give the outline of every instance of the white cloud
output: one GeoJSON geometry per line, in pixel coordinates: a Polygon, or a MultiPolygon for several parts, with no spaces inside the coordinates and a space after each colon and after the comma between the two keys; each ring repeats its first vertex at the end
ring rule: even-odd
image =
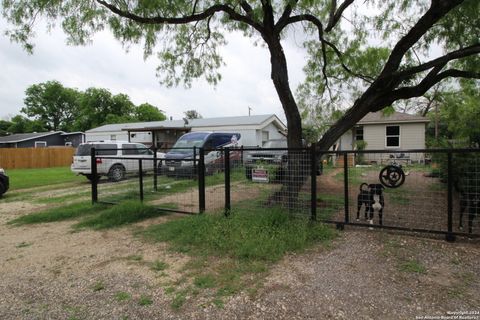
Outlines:
{"type": "MultiPolygon", "coordinates": [[[[175,118],[181,118],[184,110],[195,109],[205,117],[244,115],[248,114],[248,107],[252,107],[254,114],[275,113],[284,120],[283,110],[270,78],[270,62],[267,49],[260,46],[254,46],[252,39],[244,38],[241,34],[233,33],[228,36],[229,43],[222,51],[226,66],[221,68],[222,80],[215,88],[209,85],[203,79],[193,83],[192,89],[176,88],[167,88],[160,85],[155,75],[157,62],[154,56],[144,61],[141,46],[132,46],[128,54],[107,30],[96,35],[91,45],[80,47],[66,46],[63,32],[55,28],[49,35],[40,28],[34,41],[36,47],[33,55],[28,55],[17,43],[12,43],[4,36],[0,36],[0,64],[3,68],[0,78],[0,117],[18,113],[23,105],[24,91],[30,85],[56,79],[68,87],[73,87],[83,90],[89,87],[103,87],[115,94],[122,93],[128,94],[135,104],[147,102],[157,106],[175,118]]],[[[303,77],[301,70],[305,60],[302,52],[293,41],[284,44],[288,59],[292,91],[296,87],[303,77]]],[[[5,30],[6,22],[0,18],[0,27],[5,30]]]]}

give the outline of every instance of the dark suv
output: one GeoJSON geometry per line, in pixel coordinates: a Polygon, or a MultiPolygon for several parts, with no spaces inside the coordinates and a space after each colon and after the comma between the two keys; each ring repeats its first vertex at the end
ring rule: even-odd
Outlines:
{"type": "Polygon", "coordinates": [[[6,174],[4,170],[5,169],[0,168],[0,198],[9,188],[9,178],[6,174]]]}

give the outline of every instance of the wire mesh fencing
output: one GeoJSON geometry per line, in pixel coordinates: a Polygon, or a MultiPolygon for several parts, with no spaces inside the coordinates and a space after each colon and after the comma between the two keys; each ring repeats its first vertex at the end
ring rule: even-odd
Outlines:
{"type": "Polygon", "coordinates": [[[345,151],[337,152],[316,150],[314,146],[310,148],[289,149],[283,148],[229,148],[213,149],[193,148],[172,150],[92,150],[92,175],[102,179],[92,179],[92,200],[115,203],[130,199],[139,199],[164,210],[186,213],[222,212],[227,215],[236,210],[246,210],[260,213],[275,210],[314,220],[335,223],[340,227],[347,224],[354,225],[445,234],[449,240],[457,234],[480,235],[480,150],[345,151]]]}

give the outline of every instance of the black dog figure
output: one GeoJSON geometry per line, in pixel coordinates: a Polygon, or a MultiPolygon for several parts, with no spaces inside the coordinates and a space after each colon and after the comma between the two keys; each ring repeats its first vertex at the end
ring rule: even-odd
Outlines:
{"type": "Polygon", "coordinates": [[[365,219],[368,219],[370,224],[373,224],[373,219],[375,211],[378,211],[379,219],[379,224],[383,226],[383,209],[385,204],[384,201],[383,190],[385,189],[383,185],[379,184],[370,184],[362,183],[360,186],[360,192],[357,198],[357,222],[359,219],[360,211],[363,204],[365,204],[365,219]],[[368,190],[363,189],[367,185],[368,190]]]}
{"type": "Polygon", "coordinates": [[[472,233],[473,225],[473,221],[476,216],[480,215],[480,193],[476,192],[462,192],[460,196],[460,214],[459,229],[463,231],[463,215],[466,209],[468,209],[468,233],[472,233]]]}
{"type": "Polygon", "coordinates": [[[359,188],[360,192],[357,197],[357,216],[356,220],[359,221],[360,212],[363,205],[365,205],[365,220],[367,220],[367,214],[369,210],[370,198],[370,191],[369,187],[367,183],[362,183],[359,188]],[[364,189],[365,186],[368,189],[364,189]]]}

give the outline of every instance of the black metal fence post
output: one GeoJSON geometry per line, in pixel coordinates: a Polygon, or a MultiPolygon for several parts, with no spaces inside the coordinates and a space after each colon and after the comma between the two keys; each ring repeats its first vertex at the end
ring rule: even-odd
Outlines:
{"type": "Polygon", "coordinates": [[[97,175],[96,150],[93,146],[91,149],[91,180],[92,200],[92,204],[94,204],[99,201],[98,200],[98,180],[97,175]]]}
{"type": "Polygon", "coordinates": [[[139,159],[139,164],[138,162],[139,170],[139,183],[140,201],[142,201],[143,203],[144,198],[143,181],[143,172],[142,159],[139,159]]]}
{"type": "Polygon", "coordinates": [[[197,171],[197,163],[196,159],[197,153],[197,148],[195,145],[193,148],[193,171],[195,175],[197,171]]]}
{"type": "Polygon", "coordinates": [[[225,176],[225,216],[229,216],[231,208],[230,195],[230,148],[225,148],[224,151],[224,166],[225,172],[224,170],[225,176]]]}
{"type": "Polygon", "coordinates": [[[447,180],[448,182],[447,211],[448,209],[447,224],[448,232],[446,235],[446,241],[451,242],[455,241],[455,236],[453,233],[453,174],[452,165],[453,167],[452,160],[452,151],[448,151],[447,156],[447,172],[448,176],[447,180]]]}
{"type": "Polygon", "coordinates": [[[203,213],[205,210],[205,162],[204,158],[205,156],[205,152],[203,148],[199,148],[199,154],[198,175],[199,197],[199,213],[203,213]]]}
{"type": "Polygon", "coordinates": [[[158,162],[157,153],[157,149],[155,146],[153,149],[154,154],[153,163],[154,169],[153,167],[154,173],[153,181],[154,185],[154,191],[158,191],[158,178],[157,180],[158,174],[158,162]]]}
{"type": "Polygon", "coordinates": [[[314,221],[316,220],[317,210],[317,174],[316,176],[317,170],[317,163],[316,148],[316,144],[312,143],[310,150],[310,159],[311,181],[311,215],[310,219],[314,221]]]}
{"type": "MultiPolygon", "coordinates": [[[[343,155],[344,167],[344,212],[345,210],[344,224],[348,224],[349,222],[349,199],[348,170],[348,153],[345,152],[343,155]]],[[[343,229],[343,225],[339,228],[343,229]]]]}

